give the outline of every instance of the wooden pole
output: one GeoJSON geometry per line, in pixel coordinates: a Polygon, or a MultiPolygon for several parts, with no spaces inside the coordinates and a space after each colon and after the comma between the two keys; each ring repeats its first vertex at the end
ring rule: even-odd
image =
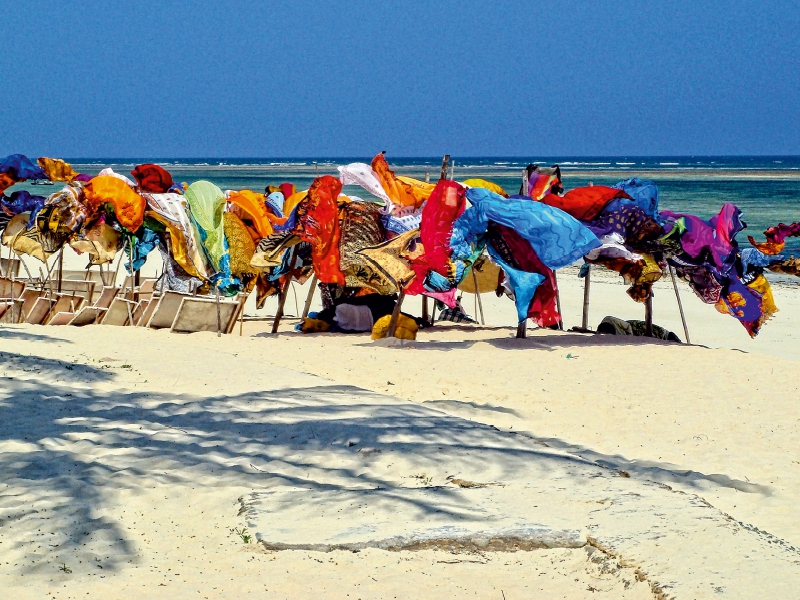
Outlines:
{"type": "Polygon", "coordinates": [[[443,157],[441,172],[440,176],[440,180],[447,180],[447,172],[449,164],[450,158],[450,154],[445,154],[443,157]]]}
{"type": "Polygon", "coordinates": [[[563,314],[561,306],[560,297],[560,292],[558,288],[557,275],[554,270],[554,277],[556,285],[556,295],[557,309],[561,319],[558,324],[558,330],[564,330],[563,318],[563,314]]]}
{"type": "Polygon", "coordinates": [[[243,334],[243,329],[244,309],[248,296],[248,295],[242,292],[242,297],[240,310],[239,321],[239,326],[239,332],[241,338],[243,334]]]}
{"type": "Polygon", "coordinates": [[[294,260],[295,256],[294,247],[287,251],[291,253],[289,261],[289,269],[284,287],[281,290],[279,296],[279,301],[271,332],[275,335],[278,331],[279,325],[283,315],[285,303],[288,295],[289,287],[292,281],[292,270],[294,266],[294,260]]]}
{"type": "Polygon", "coordinates": [[[652,337],[652,315],[653,311],[652,304],[652,299],[653,295],[651,288],[645,301],[645,337],[652,337]]]}
{"type": "Polygon", "coordinates": [[[691,344],[689,333],[680,295],[673,266],[669,265],[670,272],[673,285],[678,305],[687,344],[691,344]]]}
{"type": "Polygon", "coordinates": [[[472,272],[473,280],[475,288],[475,293],[478,306],[480,313],[481,323],[482,327],[485,324],[484,314],[482,306],[482,301],[478,285],[477,275],[473,265],[472,272]]]}
{"type": "Polygon", "coordinates": [[[526,338],[527,322],[527,318],[519,322],[517,330],[516,337],[522,339],[526,338]]]}
{"type": "Polygon", "coordinates": [[[64,246],[62,246],[61,251],[59,255],[58,268],[58,284],[57,289],[58,293],[61,293],[62,289],[63,265],[63,252],[64,246]]]}
{"type": "Polygon", "coordinates": [[[591,264],[587,263],[587,270],[585,278],[582,321],[582,327],[585,331],[589,329],[589,314],[590,296],[591,274],[591,264]]]}
{"type": "Polygon", "coordinates": [[[215,286],[216,311],[217,315],[217,337],[221,337],[221,315],[220,296],[219,287],[215,286]]]}
{"type": "Polygon", "coordinates": [[[429,310],[428,297],[422,294],[422,317],[426,322],[430,322],[429,315],[429,310]]]}
{"type": "Polygon", "coordinates": [[[405,292],[401,289],[395,306],[392,313],[387,333],[387,337],[394,337],[396,332],[397,324],[401,310],[402,303],[405,296],[405,292]]]}
{"type": "Polygon", "coordinates": [[[311,284],[304,306],[304,308],[301,319],[303,320],[307,318],[313,299],[316,290],[318,278],[315,272],[312,279],[311,284]]]}

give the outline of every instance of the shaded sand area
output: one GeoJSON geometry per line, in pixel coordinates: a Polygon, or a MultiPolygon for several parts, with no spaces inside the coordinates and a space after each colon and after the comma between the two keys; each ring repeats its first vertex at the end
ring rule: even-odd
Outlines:
{"type": "Polygon", "coordinates": [[[371,342],[364,336],[293,334],[289,320],[280,336],[266,335],[267,321],[245,321],[243,337],[92,326],[83,328],[15,326],[0,329],[0,586],[14,598],[237,598],[247,593],[266,598],[530,598],[729,598],[791,597],[800,584],[800,523],[796,501],[800,488],[797,392],[800,381],[796,361],[741,352],[553,332],[532,332],[529,340],[514,340],[512,329],[437,326],[413,343],[371,342]]]}

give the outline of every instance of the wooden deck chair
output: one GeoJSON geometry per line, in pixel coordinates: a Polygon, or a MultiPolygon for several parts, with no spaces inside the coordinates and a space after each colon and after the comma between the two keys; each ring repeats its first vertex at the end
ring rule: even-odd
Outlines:
{"type": "Polygon", "coordinates": [[[23,302],[22,309],[22,316],[23,320],[27,318],[39,298],[47,295],[46,290],[39,290],[32,288],[26,288],[21,297],[23,302]]]}
{"type": "Polygon", "coordinates": [[[22,307],[23,301],[21,298],[13,300],[8,299],[4,300],[0,300],[0,323],[13,324],[20,323],[22,320],[22,307]]]}
{"type": "Polygon", "coordinates": [[[0,258],[0,276],[10,278],[18,279],[20,274],[21,260],[18,258],[8,259],[10,258],[0,258]]]}
{"type": "Polygon", "coordinates": [[[15,299],[21,297],[26,287],[24,282],[18,281],[14,281],[10,278],[0,277],[0,299],[15,299]]]}
{"type": "Polygon", "coordinates": [[[171,332],[187,333],[204,331],[213,332],[218,332],[218,319],[217,314],[218,307],[220,312],[219,327],[219,332],[228,334],[231,322],[235,322],[235,316],[240,305],[239,300],[220,300],[198,297],[184,297],[170,329],[171,332]]]}
{"type": "Polygon", "coordinates": [[[121,326],[128,325],[136,303],[117,296],[112,301],[101,322],[102,325],[121,326]]]}
{"type": "Polygon", "coordinates": [[[57,299],[52,308],[51,315],[45,324],[52,325],[67,325],[76,313],[79,312],[86,300],[81,296],[74,294],[58,294],[57,299]]]}
{"type": "Polygon", "coordinates": [[[52,299],[45,295],[37,298],[33,306],[25,317],[23,322],[30,324],[42,324],[51,313],[56,299],[52,299]]]}
{"type": "Polygon", "coordinates": [[[136,326],[144,327],[148,326],[149,322],[158,306],[160,299],[160,295],[154,294],[152,298],[148,301],[136,326]]]}
{"type": "Polygon", "coordinates": [[[167,328],[171,327],[180,307],[181,303],[184,298],[190,297],[189,295],[173,291],[167,291],[159,297],[157,304],[153,310],[146,326],[154,329],[167,328]]]}
{"type": "Polygon", "coordinates": [[[61,283],[61,289],[60,294],[72,294],[83,297],[88,304],[92,303],[94,299],[94,293],[96,285],[94,281],[79,280],[73,279],[64,279],[61,283]]]}
{"type": "Polygon", "coordinates": [[[105,286],[97,300],[93,305],[82,307],[80,311],[74,315],[73,319],[68,323],[69,325],[82,326],[94,323],[98,323],[102,321],[111,304],[119,292],[121,288],[105,286]]]}

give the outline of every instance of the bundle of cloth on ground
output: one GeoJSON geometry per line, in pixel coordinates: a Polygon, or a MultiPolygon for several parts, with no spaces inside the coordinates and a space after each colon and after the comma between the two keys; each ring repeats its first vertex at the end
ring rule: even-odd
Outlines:
{"type": "Polygon", "coordinates": [[[800,236],[800,223],[776,225],[766,231],[764,243],[748,237],[749,245],[740,248],[736,237],[745,227],[739,208],[727,203],[710,219],[658,209],[658,186],[634,177],[612,186],[590,186],[564,191],[559,167],[528,166],[518,195],[509,194],[499,185],[482,179],[423,181],[394,173],[382,152],[367,162],[339,166],[339,176],[322,175],[304,191],[287,182],[258,193],[251,190],[223,190],[207,180],[177,185],[168,171],[157,164],[136,165],[128,177],[107,168],[94,175],[80,174],[63,160],[43,157],[35,162],[18,153],[0,161],[0,226],[3,245],[45,261],[65,245],[89,254],[91,265],[111,262],[122,249],[129,273],[141,268],[150,252],[158,250],[164,262],[161,289],[204,292],[216,288],[228,296],[257,289],[258,305],[284,287],[288,278],[304,281],[314,273],[325,290],[326,309],[300,326],[304,331],[369,329],[388,316],[398,294],[426,295],[455,310],[457,290],[470,278],[474,264],[489,260],[499,267],[495,289],[514,299],[519,322],[529,317],[542,328],[559,324],[556,271],[579,260],[616,270],[630,285],[629,296],[643,303],[668,265],[674,268],[701,300],[738,319],[752,337],[777,310],[764,270],[797,274],[797,266],[781,254],[788,236],[800,236]],[[23,190],[5,193],[15,184],[29,178],[63,182],[65,187],[48,196],[37,196],[23,190]],[[368,199],[341,194],[344,186],[358,185],[370,194],[368,199]]]}

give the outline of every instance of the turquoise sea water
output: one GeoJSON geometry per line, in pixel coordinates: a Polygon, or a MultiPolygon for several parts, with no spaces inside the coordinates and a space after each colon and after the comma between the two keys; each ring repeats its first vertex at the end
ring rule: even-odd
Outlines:
{"type": "MultiPolygon", "coordinates": [[[[591,183],[608,185],[633,176],[655,181],[660,189],[660,209],[691,213],[707,218],[718,212],[723,203],[732,202],[739,207],[748,226],[738,239],[741,244],[746,243],[746,233],[763,240],[763,230],[780,222],[788,223],[800,221],[800,157],[553,157],[533,156],[529,158],[463,157],[453,156],[455,178],[482,177],[498,183],[511,194],[519,191],[522,169],[530,162],[547,165],[560,164],[565,190],[591,183]]],[[[275,159],[144,159],[70,159],[76,170],[94,175],[105,166],[127,175],[135,165],[144,162],[157,162],[171,172],[175,180],[191,182],[203,179],[211,181],[223,189],[248,189],[262,191],[266,185],[289,181],[302,190],[319,174],[338,174],[336,166],[353,162],[369,162],[371,157],[275,159]]],[[[387,155],[388,162],[396,172],[424,179],[427,173],[434,182],[440,174],[441,158],[394,158],[387,155]]],[[[43,195],[53,192],[53,186],[32,186],[28,181],[9,190],[24,189],[43,195]]],[[[789,238],[786,253],[800,255],[800,238],[789,238]]],[[[347,188],[345,192],[363,197],[368,194],[360,188],[347,188]]]]}

